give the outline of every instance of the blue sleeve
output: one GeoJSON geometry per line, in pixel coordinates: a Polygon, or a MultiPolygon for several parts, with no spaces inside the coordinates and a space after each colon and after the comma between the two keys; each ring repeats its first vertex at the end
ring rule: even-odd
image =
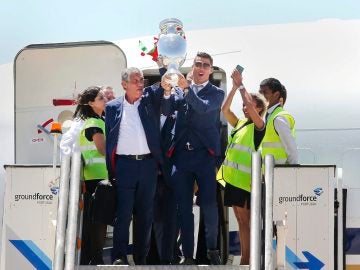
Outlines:
{"type": "MultiPolygon", "coordinates": [[[[109,133],[110,135],[111,126],[111,122],[110,120],[112,116],[111,113],[111,106],[108,106],[108,104],[105,108],[105,136],[107,137],[109,133]]],[[[110,180],[113,176],[112,177],[111,161],[111,149],[110,144],[106,138],[106,156],[105,154],[107,168],[110,180]]]]}
{"type": "Polygon", "coordinates": [[[108,135],[110,131],[110,129],[109,124],[110,124],[108,119],[110,119],[111,115],[109,106],[106,106],[105,108],[105,135],[108,135]],[[110,117],[106,117],[107,115],[110,117]]]}
{"type": "Polygon", "coordinates": [[[161,112],[166,116],[170,116],[174,113],[176,105],[175,103],[176,103],[174,95],[172,95],[168,98],[163,98],[161,104],[161,112]]]}
{"type": "Polygon", "coordinates": [[[167,69],[164,67],[160,68],[159,67],[159,72],[161,77],[166,73],[167,69]]]}
{"type": "Polygon", "coordinates": [[[161,86],[155,85],[151,85],[153,86],[149,86],[144,89],[144,96],[150,95],[152,103],[156,106],[160,107],[161,100],[163,96],[164,92],[164,90],[161,86]]]}

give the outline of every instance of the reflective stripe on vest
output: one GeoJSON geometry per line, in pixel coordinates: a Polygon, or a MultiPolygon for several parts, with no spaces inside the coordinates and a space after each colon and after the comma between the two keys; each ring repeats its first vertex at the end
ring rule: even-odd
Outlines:
{"type": "Polygon", "coordinates": [[[108,175],[106,165],[106,160],[104,156],[98,151],[94,142],[92,141],[88,141],[85,135],[85,131],[87,128],[96,127],[101,129],[105,136],[105,124],[103,120],[98,118],[88,118],[85,122],[79,138],[80,142],[80,148],[85,165],[83,169],[84,171],[84,180],[101,179],[107,179],[108,175]]]}
{"type": "Polygon", "coordinates": [[[217,174],[217,179],[222,185],[223,181],[234,186],[245,190],[250,192],[251,184],[251,155],[254,150],[254,123],[247,124],[247,119],[243,120],[239,120],[237,124],[234,129],[236,132],[233,137],[229,136],[229,143],[228,147],[226,151],[226,157],[217,174]]]}
{"type": "Polygon", "coordinates": [[[261,145],[263,145],[263,147],[268,148],[283,148],[283,146],[281,142],[265,142],[261,145]]]}
{"type": "Polygon", "coordinates": [[[85,161],[85,163],[86,165],[98,163],[106,163],[106,162],[105,158],[101,158],[102,157],[98,158],[87,158],[85,161]]]}
{"type": "Polygon", "coordinates": [[[225,159],[223,163],[224,166],[227,166],[235,169],[238,170],[242,171],[246,173],[251,174],[251,167],[244,166],[235,162],[230,161],[226,159],[225,159]]]}
{"type": "Polygon", "coordinates": [[[252,147],[248,147],[243,145],[232,143],[231,143],[228,148],[235,149],[239,151],[248,152],[248,153],[252,153],[254,151],[250,148],[252,147]]]}
{"type": "Polygon", "coordinates": [[[288,112],[284,111],[282,107],[277,107],[271,114],[268,119],[266,126],[265,134],[260,147],[263,160],[266,154],[270,154],[274,156],[275,160],[275,164],[285,164],[287,161],[287,154],[279,136],[276,131],[274,125],[274,121],[276,117],[281,116],[287,119],[292,134],[295,138],[295,129],[294,127],[295,123],[294,119],[288,112]]]}
{"type": "Polygon", "coordinates": [[[90,144],[92,145],[88,145],[80,146],[80,148],[81,152],[86,151],[93,150],[97,150],[96,145],[94,144],[90,144]]]}

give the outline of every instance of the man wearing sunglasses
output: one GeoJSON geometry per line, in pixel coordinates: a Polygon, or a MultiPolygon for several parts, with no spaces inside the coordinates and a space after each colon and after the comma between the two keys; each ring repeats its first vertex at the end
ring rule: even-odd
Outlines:
{"type": "Polygon", "coordinates": [[[176,110],[178,111],[173,144],[169,149],[168,155],[172,157],[173,164],[171,180],[178,204],[183,253],[185,258],[182,264],[195,264],[193,257],[194,243],[194,218],[192,213],[194,184],[195,180],[199,187],[199,199],[204,218],[206,233],[206,245],[208,250],[207,254],[211,264],[216,265],[221,264],[219,253],[217,249],[218,225],[218,212],[216,194],[215,156],[220,155],[220,136],[218,126],[222,102],[224,98],[224,91],[209,82],[209,77],[213,70],[213,58],[208,54],[200,51],[195,58],[192,68],[192,82],[187,81],[182,75],[177,86],[183,91],[183,95],[170,95],[171,87],[167,82],[168,78],[163,77],[161,85],[164,90],[164,98],[162,102],[162,110],[165,115],[170,115],[176,110]]]}

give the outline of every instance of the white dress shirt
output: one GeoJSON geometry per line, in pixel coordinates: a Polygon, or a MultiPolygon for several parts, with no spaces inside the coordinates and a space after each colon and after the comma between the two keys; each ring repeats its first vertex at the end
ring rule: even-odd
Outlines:
{"type": "Polygon", "coordinates": [[[203,88],[207,85],[209,81],[207,81],[201,84],[195,84],[192,82],[190,86],[196,94],[203,88]]]}
{"type": "Polygon", "coordinates": [[[141,155],[150,153],[150,150],[148,146],[144,129],[139,115],[138,108],[141,100],[138,100],[133,104],[128,103],[124,97],[123,111],[120,125],[119,135],[118,140],[116,154],[121,155],[141,155]]]}
{"type": "MultiPolygon", "coordinates": [[[[168,117],[162,114],[160,116],[160,129],[161,131],[163,127],[167,118],[168,117]]],[[[175,133],[175,128],[176,124],[174,124],[173,129],[172,127],[171,134],[172,138],[174,137],[175,133]]],[[[176,119],[177,113],[177,111],[176,111],[172,114],[174,115],[169,116],[171,117],[175,119],[176,119]]]]}
{"type": "Polygon", "coordinates": [[[160,131],[162,129],[165,123],[167,117],[165,115],[161,114],[160,117],[160,131]]]}
{"type": "MultiPolygon", "coordinates": [[[[288,156],[287,161],[288,164],[298,164],[298,153],[296,143],[294,137],[293,137],[291,132],[290,125],[285,117],[281,116],[277,116],[274,120],[274,127],[278,134],[286,152],[288,156]]],[[[267,110],[267,113],[271,114],[279,105],[281,104],[277,103],[267,110]]]]}

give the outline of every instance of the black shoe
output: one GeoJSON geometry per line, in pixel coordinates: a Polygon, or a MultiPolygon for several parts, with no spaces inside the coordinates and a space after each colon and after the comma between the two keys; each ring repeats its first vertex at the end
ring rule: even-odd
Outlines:
{"type": "Polygon", "coordinates": [[[98,254],[92,258],[89,264],[92,265],[104,265],[104,263],[102,253],[98,254]]]}
{"type": "Polygon", "coordinates": [[[221,260],[219,254],[219,250],[208,250],[207,253],[207,257],[210,261],[210,264],[213,265],[221,265],[221,260]]]}
{"type": "Polygon", "coordinates": [[[185,257],[180,263],[180,265],[196,265],[195,260],[193,258],[189,257],[185,257]]]}
{"type": "Polygon", "coordinates": [[[95,260],[91,260],[89,264],[90,265],[104,265],[105,264],[103,260],[101,260],[103,259],[99,260],[93,259],[95,260]]]}
{"type": "Polygon", "coordinates": [[[122,256],[118,258],[113,261],[113,265],[129,265],[127,258],[124,256],[122,256]]]}
{"type": "Polygon", "coordinates": [[[134,257],[134,261],[135,265],[147,265],[146,259],[145,258],[143,259],[135,259],[134,257]]]}

